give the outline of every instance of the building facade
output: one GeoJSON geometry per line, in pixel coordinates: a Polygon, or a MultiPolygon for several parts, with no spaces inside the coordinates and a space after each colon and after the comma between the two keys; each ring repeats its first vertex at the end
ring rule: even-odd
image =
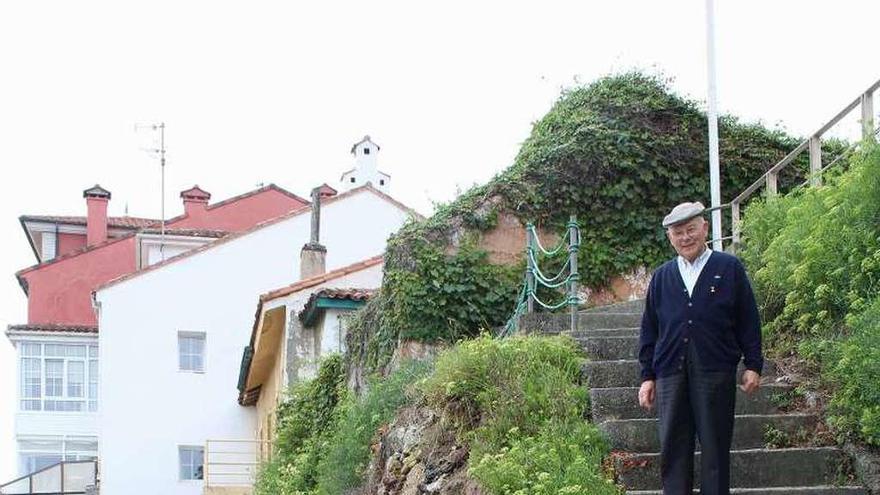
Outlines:
{"type": "MultiPolygon", "coordinates": [[[[108,493],[147,494],[197,494],[204,490],[204,446],[210,440],[254,440],[259,430],[255,409],[241,406],[230,398],[240,375],[242,351],[254,325],[253,308],[254,297],[303,278],[301,258],[311,243],[314,223],[311,206],[267,222],[247,232],[232,235],[98,288],[94,296],[99,322],[99,343],[102,354],[99,390],[102,400],[99,436],[102,470],[102,489],[108,493]],[[143,469],[142,459],[149,459],[151,469],[143,469]]],[[[320,244],[324,249],[326,269],[331,271],[384,253],[387,238],[414,213],[369,184],[320,201],[320,244]]]]}
{"type": "Polygon", "coordinates": [[[28,323],[8,326],[6,333],[16,351],[15,446],[18,475],[24,475],[60,461],[98,458],[98,439],[102,402],[99,392],[99,371],[101,363],[97,322],[90,295],[99,285],[212,242],[229,234],[250,228],[259,223],[309,205],[308,201],[272,185],[209,206],[210,194],[197,187],[181,192],[185,213],[164,223],[154,219],[106,216],[111,193],[97,185],[84,191],[87,216],[23,215],[19,220],[38,262],[16,274],[28,298],[28,323]]]}

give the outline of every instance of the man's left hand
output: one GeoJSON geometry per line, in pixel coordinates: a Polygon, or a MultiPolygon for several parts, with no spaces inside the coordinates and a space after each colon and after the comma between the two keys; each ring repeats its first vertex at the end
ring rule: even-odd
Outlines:
{"type": "Polygon", "coordinates": [[[742,380],[742,385],[740,385],[740,389],[746,393],[750,395],[760,387],[760,375],[756,372],[752,370],[746,370],[743,375],[742,380]]]}

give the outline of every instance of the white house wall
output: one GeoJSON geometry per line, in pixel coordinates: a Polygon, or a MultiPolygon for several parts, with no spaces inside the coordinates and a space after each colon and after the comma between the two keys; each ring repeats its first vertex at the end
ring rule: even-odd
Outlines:
{"type": "MultiPolygon", "coordinates": [[[[299,250],[310,238],[310,214],[304,213],[263,228],[99,291],[95,297],[98,304],[101,355],[100,376],[100,454],[102,466],[102,494],[201,494],[202,482],[178,481],[178,445],[203,445],[206,439],[255,439],[256,420],[253,408],[240,407],[235,400],[241,355],[252,329],[254,304],[258,295],[299,280],[299,250]],[[206,332],[205,373],[178,372],[177,332],[206,332]]],[[[327,271],[383,253],[388,236],[401,226],[409,214],[366,189],[321,207],[321,243],[327,247],[327,271]]]]}

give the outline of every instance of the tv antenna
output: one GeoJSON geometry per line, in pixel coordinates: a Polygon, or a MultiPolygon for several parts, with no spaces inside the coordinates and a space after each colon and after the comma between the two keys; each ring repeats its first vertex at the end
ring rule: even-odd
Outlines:
{"type": "Polygon", "coordinates": [[[161,260],[164,261],[165,233],[165,166],[166,160],[165,155],[166,151],[165,146],[165,122],[142,124],[135,124],[134,128],[135,132],[142,131],[150,131],[158,134],[158,144],[154,143],[152,148],[140,148],[154,157],[158,157],[160,162],[161,184],[161,210],[160,233],[160,252],[161,260]]]}

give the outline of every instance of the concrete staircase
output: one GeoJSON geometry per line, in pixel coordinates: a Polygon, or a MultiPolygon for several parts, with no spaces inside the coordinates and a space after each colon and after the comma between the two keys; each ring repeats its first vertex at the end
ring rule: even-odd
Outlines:
{"type": "MultiPolygon", "coordinates": [[[[580,312],[579,328],[571,333],[569,315],[534,314],[523,316],[522,327],[546,332],[569,334],[582,346],[590,360],[584,370],[590,389],[592,419],[606,435],[613,452],[612,461],[619,482],[626,487],[628,494],[650,495],[661,494],[659,446],[656,412],[646,412],[639,407],[637,395],[640,382],[637,356],[639,328],[644,301],[636,301],[580,312]]],[[[775,449],[766,448],[765,430],[771,426],[779,434],[795,433],[816,424],[817,418],[810,415],[782,412],[774,405],[773,396],[788,391],[791,386],[775,383],[776,368],[769,361],[765,367],[761,389],[750,397],[738,391],[731,463],[731,484],[733,493],[757,495],[866,495],[867,491],[861,486],[844,486],[849,461],[841,450],[835,447],[787,448],[775,449]]],[[[699,444],[697,444],[695,483],[699,488],[699,444]]]]}

